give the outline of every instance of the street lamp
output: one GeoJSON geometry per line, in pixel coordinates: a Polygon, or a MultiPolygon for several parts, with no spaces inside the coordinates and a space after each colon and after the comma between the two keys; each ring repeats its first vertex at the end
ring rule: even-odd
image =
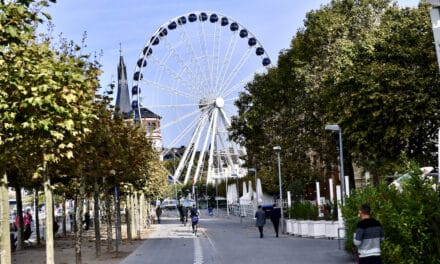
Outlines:
{"type": "Polygon", "coordinates": [[[281,162],[280,156],[281,148],[280,146],[276,146],[272,149],[277,153],[278,163],[278,169],[279,187],[280,204],[281,214],[281,230],[283,234],[284,232],[284,220],[283,207],[282,188],[281,169],[280,161],[281,162]]]}
{"type": "Polygon", "coordinates": [[[325,130],[334,131],[338,131],[339,137],[339,142],[340,162],[340,179],[342,187],[341,186],[342,196],[342,202],[344,205],[345,189],[344,169],[343,156],[343,150],[342,145],[343,147],[342,140],[342,130],[339,125],[335,124],[331,125],[327,125],[325,126],[325,130]]]}
{"type": "Polygon", "coordinates": [[[256,198],[257,202],[256,204],[258,208],[259,200],[257,188],[257,172],[255,168],[250,168],[249,167],[248,172],[254,172],[254,176],[255,186],[256,198]]]}
{"type": "Polygon", "coordinates": [[[176,200],[176,205],[177,207],[178,199],[176,183],[176,167],[175,162],[176,154],[177,150],[175,149],[173,149],[173,171],[174,169],[173,176],[174,185],[176,200]]]}

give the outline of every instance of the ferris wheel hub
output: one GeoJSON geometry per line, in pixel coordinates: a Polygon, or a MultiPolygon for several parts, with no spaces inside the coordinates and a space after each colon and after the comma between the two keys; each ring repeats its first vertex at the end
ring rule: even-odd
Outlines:
{"type": "Polygon", "coordinates": [[[215,106],[218,108],[223,108],[224,106],[224,99],[221,97],[217,97],[219,98],[216,98],[215,102],[215,106]]]}

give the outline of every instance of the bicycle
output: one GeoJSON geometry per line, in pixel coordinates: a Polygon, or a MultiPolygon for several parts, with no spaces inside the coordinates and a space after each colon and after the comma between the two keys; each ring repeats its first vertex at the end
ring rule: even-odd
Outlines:
{"type": "Polygon", "coordinates": [[[192,228],[193,232],[195,235],[196,236],[197,236],[198,222],[199,220],[197,215],[193,216],[191,220],[192,224],[192,228]]]}

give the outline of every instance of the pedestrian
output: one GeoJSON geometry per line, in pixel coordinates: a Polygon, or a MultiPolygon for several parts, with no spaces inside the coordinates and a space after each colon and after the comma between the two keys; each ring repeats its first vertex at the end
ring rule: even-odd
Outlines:
{"type": "Polygon", "coordinates": [[[199,214],[199,211],[195,204],[193,204],[193,206],[191,210],[190,211],[190,216],[192,225],[192,229],[193,233],[196,233],[197,229],[197,225],[199,220],[198,218],[199,214]]]}
{"type": "Polygon", "coordinates": [[[379,221],[371,217],[371,210],[368,204],[363,204],[360,208],[359,215],[361,220],[357,223],[356,230],[353,237],[353,242],[356,247],[357,245],[359,256],[359,264],[381,264],[381,254],[380,243],[384,240],[384,236],[383,229],[379,221]]]}
{"type": "Polygon", "coordinates": [[[184,206],[183,209],[183,213],[184,223],[183,221],[184,226],[186,226],[188,219],[188,214],[190,210],[189,211],[189,207],[184,206]]]}
{"type": "Polygon", "coordinates": [[[266,222],[266,217],[265,213],[262,209],[261,204],[260,206],[259,204],[258,209],[255,214],[256,221],[256,225],[258,228],[260,234],[260,238],[263,238],[263,228],[266,222]]]}
{"type": "Polygon", "coordinates": [[[70,231],[72,232],[74,231],[73,227],[73,223],[74,217],[73,212],[69,210],[68,214],[69,216],[70,227],[70,231]]]}
{"type": "Polygon", "coordinates": [[[184,223],[184,209],[182,204],[179,204],[178,206],[178,210],[180,218],[180,221],[183,225],[184,223]]]}
{"type": "Polygon", "coordinates": [[[89,211],[86,211],[84,217],[85,229],[86,231],[89,230],[90,224],[90,220],[91,220],[89,211]]]}
{"type": "Polygon", "coordinates": [[[276,236],[277,237],[278,237],[279,231],[279,226],[281,215],[281,209],[277,207],[276,208],[276,204],[273,204],[273,208],[270,212],[270,217],[271,221],[273,224],[276,236]]]}
{"type": "Polygon", "coordinates": [[[156,208],[156,213],[158,224],[162,223],[161,222],[161,219],[162,209],[160,205],[159,204],[156,208]]]}

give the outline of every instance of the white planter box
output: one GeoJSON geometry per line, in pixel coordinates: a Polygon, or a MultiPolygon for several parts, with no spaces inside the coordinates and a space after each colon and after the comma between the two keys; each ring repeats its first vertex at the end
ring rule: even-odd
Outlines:
{"type": "Polygon", "coordinates": [[[285,223],[286,223],[286,233],[288,234],[292,234],[293,232],[292,226],[293,224],[293,220],[288,219],[285,223]]]}
{"type": "Polygon", "coordinates": [[[309,221],[303,220],[298,221],[299,223],[299,235],[305,237],[309,236],[309,230],[308,232],[309,226],[309,221]]]}
{"type": "Polygon", "coordinates": [[[330,238],[337,238],[338,236],[338,222],[329,221],[325,221],[325,237],[330,238]]]}
{"type": "Polygon", "coordinates": [[[308,225],[308,236],[316,238],[321,237],[325,237],[325,222],[323,221],[310,221],[308,225]]]}
{"type": "Polygon", "coordinates": [[[292,220],[292,222],[293,228],[292,226],[293,231],[293,235],[294,235],[298,236],[299,234],[299,223],[297,222],[300,222],[296,220],[292,220]]]}

